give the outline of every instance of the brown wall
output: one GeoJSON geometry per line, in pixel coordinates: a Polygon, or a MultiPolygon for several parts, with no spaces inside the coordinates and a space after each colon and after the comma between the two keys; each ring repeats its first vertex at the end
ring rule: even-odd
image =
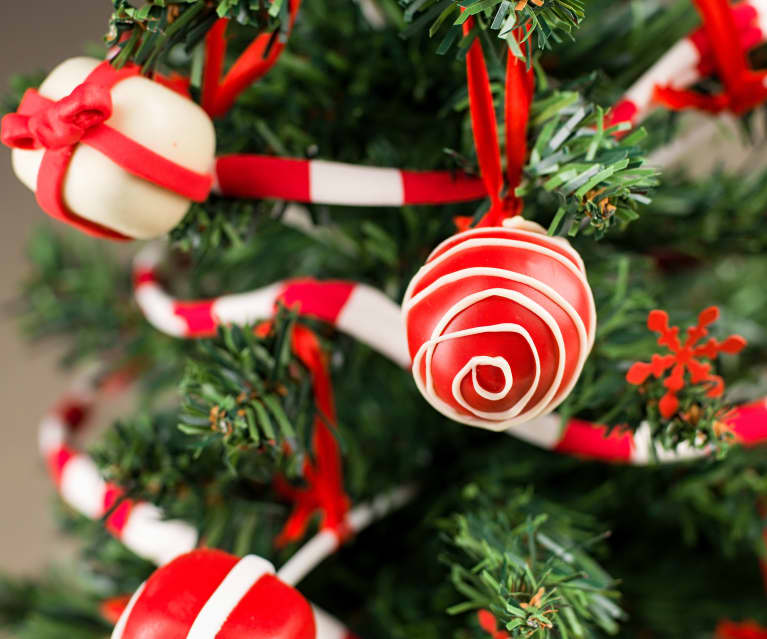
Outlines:
{"type": "MultiPolygon", "coordinates": [[[[34,226],[44,221],[31,193],[16,180],[11,171],[9,151],[2,146],[0,151],[0,314],[0,405],[3,414],[0,426],[0,571],[31,574],[40,571],[48,560],[63,553],[67,545],[54,542],[54,529],[50,509],[52,492],[36,453],[37,420],[66,385],[66,378],[56,370],[57,348],[51,344],[32,346],[21,341],[15,321],[7,315],[5,304],[14,298],[18,284],[25,272],[24,248],[26,240],[34,226]]],[[[50,68],[63,59],[82,53],[85,42],[99,42],[106,30],[111,3],[107,0],[0,0],[0,91],[4,92],[11,74],[50,68]]]]}

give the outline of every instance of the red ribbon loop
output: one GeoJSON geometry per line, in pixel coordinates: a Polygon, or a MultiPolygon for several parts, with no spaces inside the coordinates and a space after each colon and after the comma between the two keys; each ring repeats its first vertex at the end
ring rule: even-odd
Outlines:
{"type": "Polygon", "coordinates": [[[0,141],[5,145],[11,148],[27,150],[32,150],[36,148],[36,140],[29,128],[29,116],[18,114],[20,113],[7,113],[2,119],[0,126],[0,141]]]}
{"type": "Polygon", "coordinates": [[[717,113],[728,110],[741,115],[767,100],[767,88],[765,82],[767,75],[764,71],[755,71],[750,68],[747,53],[743,48],[735,11],[728,0],[694,0],[697,7],[703,18],[703,29],[713,54],[714,65],[725,87],[725,92],[715,95],[706,95],[688,90],[677,90],[670,87],[656,87],[655,98],[668,107],[675,110],[694,108],[713,113],[717,113]]]}
{"type": "MultiPolygon", "coordinates": [[[[304,467],[305,488],[296,488],[279,476],[274,483],[279,495],[294,502],[294,509],[276,541],[279,547],[298,540],[304,535],[312,517],[319,511],[321,515],[321,528],[331,530],[340,538],[347,536],[346,515],[351,503],[344,489],[342,461],[338,443],[332,431],[337,422],[331,380],[326,360],[316,335],[309,329],[297,324],[293,329],[292,348],[297,357],[309,370],[312,380],[314,398],[317,409],[312,440],[313,459],[307,458],[304,467]]],[[[256,329],[260,334],[270,329],[271,323],[264,323],[256,329]]]]}
{"type": "Polygon", "coordinates": [[[43,148],[51,150],[55,150],[74,145],[79,142],[87,131],[101,124],[111,116],[112,104],[110,92],[105,87],[91,83],[85,82],[74,89],[71,94],[35,113],[30,115],[15,113],[6,115],[2,121],[0,138],[6,146],[27,150],[43,148]]]}
{"type": "MultiPolygon", "coordinates": [[[[524,62],[509,52],[506,71],[506,93],[505,112],[506,134],[507,176],[509,191],[507,198],[510,217],[521,214],[524,201],[515,194],[515,189],[522,182],[523,170],[527,157],[527,130],[530,110],[534,93],[534,74],[532,68],[527,69],[524,62]]],[[[522,34],[521,30],[517,30],[515,36],[520,42],[522,34]]]]}
{"type": "MultiPolygon", "coordinates": [[[[486,65],[480,42],[477,38],[472,44],[467,54],[467,82],[473,132],[481,175],[486,185],[492,206],[477,226],[499,226],[505,218],[521,214],[523,206],[522,200],[516,196],[515,190],[521,182],[523,169],[527,155],[526,137],[529,115],[534,89],[534,77],[532,69],[527,69],[524,63],[509,52],[507,60],[505,90],[506,150],[506,185],[504,180],[494,104],[486,65]],[[504,185],[506,190],[503,196],[504,185]]],[[[464,34],[469,34],[474,23],[472,17],[464,23],[464,34]]],[[[521,30],[515,30],[514,37],[520,42],[522,34],[521,30]]],[[[467,224],[462,217],[457,220],[459,228],[467,224]]]]}
{"type": "MultiPolygon", "coordinates": [[[[234,63],[225,76],[221,78],[227,45],[225,35],[228,19],[220,18],[206,35],[201,103],[204,110],[212,117],[222,116],[230,109],[241,92],[268,72],[277,61],[285,47],[285,42],[278,39],[274,41],[274,33],[264,33],[258,36],[254,40],[234,63]],[[264,55],[270,43],[269,53],[264,55]]],[[[292,30],[300,5],[300,0],[290,0],[288,33],[292,30]]]]}

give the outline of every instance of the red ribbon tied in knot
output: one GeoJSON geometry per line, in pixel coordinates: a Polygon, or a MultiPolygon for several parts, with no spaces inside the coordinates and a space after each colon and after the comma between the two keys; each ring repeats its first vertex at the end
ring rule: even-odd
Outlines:
{"type": "Polygon", "coordinates": [[[29,150],[42,148],[55,150],[71,146],[79,142],[87,131],[105,122],[112,115],[112,103],[110,89],[94,83],[85,82],[74,89],[71,94],[33,114],[10,113],[3,117],[0,135],[2,143],[13,148],[29,150]]]}

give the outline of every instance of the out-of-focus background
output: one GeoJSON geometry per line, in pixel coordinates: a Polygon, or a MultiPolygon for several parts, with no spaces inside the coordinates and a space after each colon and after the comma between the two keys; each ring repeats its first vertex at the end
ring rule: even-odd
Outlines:
{"type": "MultiPolygon", "coordinates": [[[[50,507],[54,495],[36,451],[36,432],[39,419],[48,407],[67,386],[66,375],[55,367],[61,350],[49,342],[32,346],[21,339],[16,322],[9,312],[19,284],[26,272],[25,243],[34,227],[45,222],[45,216],[37,207],[33,195],[15,179],[11,170],[9,150],[0,147],[0,303],[0,405],[3,415],[0,431],[0,571],[31,575],[42,570],[46,564],[71,552],[71,546],[56,534],[50,507]]],[[[5,91],[11,74],[51,68],[64,59],[82,53],[87,43],[99,43],[106,29],[111,3],[107,0],[38,0],[16,1],[0,0],[0,91],[5,91]]],[[[703,171],[726,158],[729,164],[748,161],[748,155],[738,143],[731,127],[693,117],[690,123],[692,147],[672,149],[668,155],[696,156],[696,170],[703,171]],[[701,153],[690,153],[696,146],[706,150],[701,153]],[[710,139],[717,128],[716,141],[710,139]]]]}
{"type": "MultiPolygon", "coordinates": [[[[36,451],[37,422],[48,406],[67,385],[66,376],[55,367],[60,351],[54,344],[30,345],[21,340],[17,323],[9,312],[20,281],[25,273],[25,243],[32,229],[44,220],[31,193],[12,175],[9,151],[2,146],[0,153],[0,404],[3,417],[0,432],[0,570],[21,574],[31,574],[41,570],[47,561],[66,552],[68,546],[56,537],[50,507],[53,493],[36,451]]],[[[106,30],[111,3],[103,0],[28,0],[24,2],[0,1],[0,91],[5,93],[11,74],[50,68],[68,57],[82,53],[86,42],[99,42],[106,30]]]]}

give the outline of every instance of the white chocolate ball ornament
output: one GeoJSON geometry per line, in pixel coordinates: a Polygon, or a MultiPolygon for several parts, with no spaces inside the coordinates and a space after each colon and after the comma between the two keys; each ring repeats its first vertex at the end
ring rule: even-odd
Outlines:
{"type": "Polygon", "coordinates": [[[568,396],[577,381],[594,341],[596,326],[595,306],[581,258],[565,239],[548,237],[543,228],[518,216],[505,221],[503,227],[478,228],[459,233],[439,245],[410,283],[403,302],[403,313],[414,378],[421,393],[436,409],[457,422],[497,431],[505,430],[551,412],[568,396]]]}
{"type": "Polygon", "coordinates": [[[193,101],[158,83],[140,75],[135,65],[118,70],[96,59],[79,57],[64,61],[52,71],[37,90],[28,91],[17,113],[4,116],[2,130],[3,142],[12,148],[12,164],[17,177],[37,194],[38,201],[46,212],[91,234],[114,239],[145,239],[162,235],[179,223],[193,201],[203,201],[210,191],[215,155],[215,131],[209,116],[193,101]]]}

